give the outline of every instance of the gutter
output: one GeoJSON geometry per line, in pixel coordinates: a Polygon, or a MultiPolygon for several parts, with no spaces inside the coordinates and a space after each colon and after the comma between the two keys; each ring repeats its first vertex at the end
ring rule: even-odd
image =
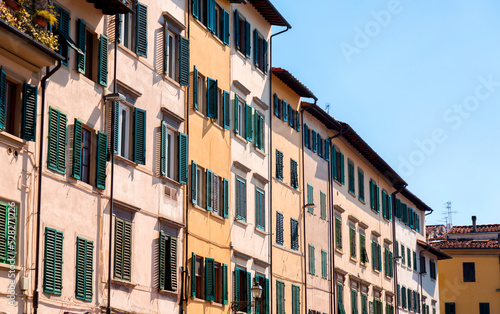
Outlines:
{"type": "Polygon", "coordinates": [[[46,67],[47,74],[42,78],[41,83],[41,89],[42,87],[41,96],[41,120],[39,136],[40,146],[38,168],[38,182],[37,211],[37,215],[36,219],[37,223],[36,230],[36,242],[35,265],[35,281],[33,295],[33,300],[34,314],[38,314],[39,290],[38,292],[39,282],[39,269],[40,263],[39,259],[40,255],[40,245],[41,215],[41,206],[42,184],[42,177],[43,149],[44,135],[43,137],[45,119],[44,118],[47,81],[55,72],[59,70],[62,64],[61,60],[57,60],[57,64],[55,68],[49,71],[50,67],[46,67]]]}

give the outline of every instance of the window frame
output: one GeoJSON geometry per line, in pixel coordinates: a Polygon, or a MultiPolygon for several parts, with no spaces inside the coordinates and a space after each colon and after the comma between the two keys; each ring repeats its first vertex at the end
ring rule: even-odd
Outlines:
{"type": "Polygon", "coordinates": [[[257,228],[263,231],[265,230],[265,218],[266,216],[265,211],[266,213],[265,206],[266,203],[265,198],[265,190],[258,187],[255,188],[256,201],[255,205],[256,221],[256,228],[257,228]]]}
{"type": "Polygon", "coordinates": [[[236,207],[235,205],[236,213],[236,220],[240,220],[245,222],[247,218],[247,194],[246,179],[243,178],[239,176],[236,176],[235,185],[236,183],[236,190],[235,197],[236,207]]]}

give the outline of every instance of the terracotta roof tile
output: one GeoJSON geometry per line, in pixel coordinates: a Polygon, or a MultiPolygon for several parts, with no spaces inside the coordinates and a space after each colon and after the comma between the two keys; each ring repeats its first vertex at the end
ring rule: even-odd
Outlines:
{"type": "Polygon", "coordinates": [[[500,244],[496,239],[482,240],[460,239],[458,240],[450,240],[434,241],[430,241],[430,244],[434,247],[440,249],[500,249],[500,244]]]}
{"type": "Polygon", "coordinates": [[[428,240],[445,240],[446,238],[446,227],[443,225],[430,225],[426,226],[426,236],[428,240]]]}
{"type": "MultiPolygon", "coordinates": [[[[484,224],[482,225],[476,225],[476,228],[478,233],[483,232],[500,232],[500,224],[484,224]]],[[[466,225],[462,226],[455,226],[450,229],[449,234],[460,233],[460,234],[467,233],[473,233],[473,226],[471,225],[466,225]]]]}

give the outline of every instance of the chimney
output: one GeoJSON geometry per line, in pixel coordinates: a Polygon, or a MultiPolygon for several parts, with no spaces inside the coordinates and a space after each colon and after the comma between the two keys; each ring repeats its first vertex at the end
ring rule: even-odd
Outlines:
{"type": "Polygon", "coordinates": [[[477,217],[476,216],[472,216],[473,230],[473,231],[475,234],[477,230],[476,225],[476,221],[477,217]]]}
{"type": "Polygon", "coordinates": [[[497,244],[500,244],[500,232],[497,236],[497,244]]]}

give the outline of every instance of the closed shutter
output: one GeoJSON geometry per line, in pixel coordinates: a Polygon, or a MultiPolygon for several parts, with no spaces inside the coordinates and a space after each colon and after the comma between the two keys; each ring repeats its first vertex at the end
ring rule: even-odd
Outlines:
{"type": "MultiPolygon", "coordinates": [[[[238,302],[239,300],[240,302],[240,279],[241,281],[240,274],[240,269],[236,267],[234,273],[234,301],[238,302]]],[[[241,301],[243,301],[242,299],[241,301]]]]}
{"type": "Polygon", "coordinates": [[[207,78],[207,116],[210,118],[216,118],[217,112],[217,82],[211,78],[207,78]]]}
{"type": "Polygon", "coordinates": [[[338,164],[337,155],[337,150],[335,146],[332,147],[332,152],[331,157],[333,165],[332,168],[332,174],[334,179],[338,181],[338,175],[337,162],[338,164]]]}
{"type": "Polygon", "coordinates": [[[196,297],[196,254],[194,253],[192,253],[191,260],[191,275],[190,273],[191,279],[191,295],[192,297],[196,297]]]}
{"type": "Polygon", "coordinates": [[[376,188],[374,192],[375,192],[375,204],[377,213],[381,212],[380,211],[380,202],[379,198],[380,194],[380,189],[378,185],[374,187],[376,188]]]}
{"type": "Polygon", "coordinates": [[[178,182],[183,184],[187,184],[188,176],[188,160],[189,156],[188,151],[188,135],[187,135],[183,133],[179,133],[178,140],[179,143],[178,148],[178,168],[179,166],[178,173],[178,178],[179,178],[178,182]]]}
{"type": "Polygon", "coordinates": [[[225,129],[230,130],[230,124],[231,126],[230,119],[230,93],[226,91],[224,91],[223,94],[223,109],[224,115],[223,119],[224,127],[225,129]]]}
{"type": "Polygon", "coordinates": [[[358,169],[358,185],[359,195],[359,199],[364,202],[364,175],[362,171],[358,169]]]}
{"type": "Polygon", "coordinates": [[[85,73],[86,55],[86,24],[83,20],[79,19],[77,22],[77,26],[78,30],[77,35],[77,45],[79,49],[83,52],[83,55],[79,54],[77,54],[77,71],[83,74],[85,73]]]}
{"type": "Polygon", "coordinates": [[[281,117],[284,122],[287,122],[288,118],[287,107],[287,102],[284,100],[281,101],[282,105],[282,113],[281,111],[282,116],[283,117],[281,117]]]}
{"type": "Polygon", "coordinates": [[[189,57],[190,53],[190,44],[189,39],[179,35],[179,84],[183,86],[189,86],[189,79],[190,59],[189,57]]]}
{"type": "Polygon", "coordinates": [[[393,275],[393,263],[394,265],[393,258],[393,253],[391,252],[389,252],[389,275],[392,279],[393,275]]]}
{"type": "MultiPolygon", "coordinates": [[[[252,285],[251,278],[251,274],[252,273],[248,272],[246,274],[246,301],[251,301],[252,299],[251,287],[252,285]]],[[[245,312],[250,313],[252,312],[252,308],[251,304],[248,304],[248,305],[245,312]]]]}
{"type": "Polygon", "coordinates": [[[138,3],[136,11],[136,54],[143,57],[147,57],[147,23],[147,8],[143,3],[138,3]]]}
{"type": "Polygon", "coordinates": [[[223,10],[223,42],[228,46],[229,46],[230,28],[229,23],[230,25],[230,21],[229,14],[226,10],[223,10]]]}
{"type": "Polygon", "coordinates": [[[169,258],[167,268],[170,279],[171,280],[167,280],[166,287],[168,290],[172,291],[176,291],[177,289],[177,237],[171,236],[169,236],[169,243],[168,241],[169,247],[169,255],[168,253],[169,258]]]}
{"type": "Polygon", "coordinates": [[[99,84],[103,86],[107,86],[108,74],[108,39],[105,35],[100,35],[99,53],[98,72],[98,78],[99,84]]]}
{"type": "Polygon", "coordinates": [[[390,194],[387,194],[387,208],[388,220],[391,221],[392,221],[392,199],[390,194]]]}
{"type": "Polygon", "coordinates": [[[354,172],[354,165],[350,162],[348,162],[348,184],[349,192],[350,192],[354,194],[355,192],[354,172]]]}
{"type": "Polygon", "coordinates": [[[96,187],[100,189],[104,190],[106,186],[106,180],[107,150],[107,134],[100,131],[98,131],[97,136],[96,170],[96,187]]]}
{"type": "Polygon", "coordinates": [[[161,123],[161,135],[160,156],[160,169],[161,175],[166,176],[167,172],[166,167],[167,169],[167,139],[168,135],[167,130],[167,124],[164,120],[161,123]]]}
{"type": "Polygon", "coordinates": [[[386,193],[385,190],[382,190],[382,209],[383,217],[387,219],[388,218],[387,211],[387,206],[386,201],[387,201],[386,197],[386,193]]]}
{"type": "Polygon", "coordinates": [[[293,128],[294,126],[294,121],[293,112],[292,108],[290,104],[288,104],[288,120],[289,126],[293,128]]]}
{"type": "Polygon", "coordinates": [[[276,212],[276,230],[277,228],[276,237],[276,243],[282,245],[283,243],[283,214],[276,212]]]}
{"type": "Polygon", "coordinates": [[[10,263],[10,259],[15,259],[15,252],[17,252],[17,207],[13,206],[10,206],[6,203],[0,201],[0,263],[10,263]],[[14,216],[8,215],[12,213],[14,216]]]}
{"type": "Polygon", "coordinates": [[[326,213],[327,215],[326,206],[326,195],[324,192],[320,192],[320,218],[326,220],[326,213]]]}
{"type": "Polygon", "coordinates": [[[251,43],[251,35],[250,28],[251,30],[250,23],[247,21],[245,21],[245,54],[248,59],[250,56],[251,47],[250,41],[251,43]]]}
{"type": "Polygon", "coordinates": [[[75,179],[79,180],[81,179],[82,163],[82,121],[75,118],[74,127],[73,154],[73,158],[72,175],[75,179]]]}
{"type": "Polygon", "coordinates": [[[322,262],[321,260],[322,270],[322,277],[323,279],[327,279],[327,272],[328,274],[327,267],[327,252],[324,250],[321,251],[322,262]]]}
{"type": "Polygon", "coordinates": [[[237,135],[238,134],[240,133],[239,126],[239,99],[238,95],[235,94],[234,103],[234,131],[237,135]]]}
{"type": "Polygon", "coordinates": [[[303,133],[304,139],[304,145],[308,148],[310,148],[309,136],[309,132],[308,125],[306,124],[304,124],[304,129],[303,133]]]}
{"type": "Polygon", "coordinates": [[[66,141],[66,124],[67,118],[65,114],[51,107],[49,109],[49,123],[48,146],[48,168],[60,173],[65,174],[65,163],[66,151],[65,147],[66,141]]]}
{"type": "Polygon", "coordinates": [[[269,314],[270,312],[270,284],[269,279],[265,279],[264,295],[265,299],[265,310],[264,314],[269,314]]]}
{"type": "Polygon", "coordinates": [[[62,279],[63,237],[63,233],[54,229],[46,227],[45,232],[44,264],[44,287],[43,285],[44,292],[59,295],[61,295],[62,289],[62,279]]]}
{"type": "Polygon", "coordinates": [[[214,259],[210,258],[206,258],[205,261],[205,299],[209,301],[215,301],[215,276],[214,259]]]}
{"type": "Polygon", "coordinates": [[[0,69],[0,130],[4,130],[5,128],[6,112],[6,105],[7,85],[6,72],[2,70],[4,69],[0,69]]]}
{"type": "Polygon", "coordinates": [[[378,270],[380,271],[382,270],[381,261],[381,245],[379,244],[377,244],[378,256],[378,270]]]}
{"type": "Polygon", "coordinates": [[[213,201],[213,175],[212,171],[207,169],[206,172],[206,208],[208,211],[212,211],[213,201]]]}
{"type": "Polygon", "coordinates": [[[331,142],[329,140],[325,139],[324,146],[324,157],[326,161],[330,161],[330,150],[331,142]]]}
{"type": "Polygon", "coordinates": [[[123,280],[130,281],[131,275],[131,244],[132,222],[116,218],[115,221],[115,238],[114,261],[114,277],[123,280]]]}
{"type": "Polygon", "coordinates": [[[196,205],[197,203],[198,193],[197,189],[198,185],[197,179],[197,163],[193,161],[192,160],[191,167],[191,199],[192,203],[196,205]]]}
{"type": "Polygon", "coordinates": [[[352,227],[349,228],[350,236],[350,256],[353,258],[357,257],[356,256],[356,233],[354,228],[352,227]]]}
{"type": "Polygon", "coordinates": [[[92,284],[93,262],[93,243],[77,236],[77,251],[76,274],[76,290],[75,294],[76,298],[87,301],[92,301],[92,284]]]}
{"type": "Polygon", "coordinates": [[[375,201],[374,197],[375,197],[374,189],[374,184],[373,180],[371,180],[369,181],[370,195],[370,208],[374,210],[375,208],[375,201]]]}
{"type": "Polygon", "coordinates": [[[317,134],[315,130],[312,130],[312,151],[315,152],[317,151],[316,145],[317,143],[316,144],[317,138],[317,134]]]}
{"type": "Polygon", "coordinates": [[[268,53],[268,42],[265,40],[263,40],[263,52],[264,54],[263,59],[265,64],[264,65],[264,73],[267,74],[268,74],[269,63],[268,58],[269,60],[268,53]]]}
{"type": "Polygon", "coordinates": [[[134,114],[134,162],[144,165],[145,164],[146,144],[146,111],[141,109],[136,108],[134,114]]]}
{"type": "Polygon", "coordinates": [[[247,105],[246,106],[245,114],[246,122],[245,120],[246,132],[246,138],[248,141],[252,141],[253,135],[253,119],[252,114],[253,110],[251,106],[247,105]]]}
{"type": "Polygon", "coordinates": [[[396,198],[396,206],[395,210],[396,216],[397,218],[401,219],[402,215],[401,217],[401,200],[396,198]]]}
{"type": "Polygon", "coordinates": [[[224,178],[223,181],[223,214],[224,218],[229,218],[229,182],[228,180],[224,178]]]}
{"type": "Polygon", "coordinates": [[[29,141],[35,141],[36,133],[37,104],[37,87],[29,84],[25,83],[23,87],[23,106],[22,129],[22,138],[29,141]]]}
{"type": "MultiPolygon", "coordinates": [[[[113,107],[112,110],[114,110],[114,126],[113,124],[114,132],[114,138],[113,149],[115,154],[118,154],[119,133],[119,115],[120,103],[121,102],[117,101],[113,103],[113,107]]],[[[111,134],[110,132],[110,136],[111,138],[111,134]]]]}
{"type": "Polygon", "coordinates": [[[376,251],[377,247],[376,246],[376,242],[374,241],[372,241],[372,257],[373,265],[373,269],[377,269],[378,268],[377,265],[376,251]]]}
{"type": "Polygon", "coordinates": [[[223,264],[222,269],[222,292],[223,304],[226,305],[228,304],[228,266],[225,264],[223,264]]]}
{"type": "Polygon", "coordinates": [[[198,110],[198,91],[198,71],[196,66],[194,66],[193,75],[193,105],[196,110],[198,110]]]}

